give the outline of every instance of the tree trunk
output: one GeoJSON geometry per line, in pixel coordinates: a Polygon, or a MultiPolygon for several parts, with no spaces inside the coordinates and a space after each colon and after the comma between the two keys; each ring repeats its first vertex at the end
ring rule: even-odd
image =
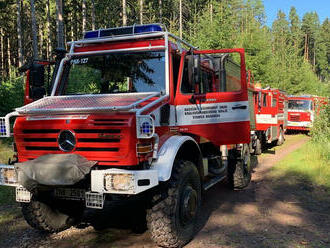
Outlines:
{"type": "Polygon", "coordinates": [[[73,13],[70,13],[69,16],[71,25],[70,28],[70,32],[71,40],[74,40],[74,35],[73,20],[73,13]]]}
{"type": "Polygon", "coordinates": [[[210,0],[210,19],[211,25],[213,22],[213,4],[212,0],[210,0]]]}
{"type": "Polygon", "coordinates": [[[82,32],[84,33],[86,30],[86,0],[83,0],[82,3],[82,18],[83,16],[82,21],[82,32]]]}
{"type": "Polygon", "coordinates": [[[179,32],[181,40],[182,38],[182,0],[180,0],[179,3],[179,25],[180,25],[179,27],[179,32]]]}
{"type": "Polygon", "coordinates": [[[37,30],[36,17],[35,13],[34,0],[30,0],[31,8],[31,12],[32,30],[32,35],[33,53],[33,57],[34,59],[38,59],[38,45],[37,30]]]}
{"type": "Polygon", "coordinates": [[[315,73],[316,58],[316,43],[314,40],[313,49],[313,69],[315,73]]]}
{"type": "Polygon", "coordinates": [[[309,35],[305,34],[305,38],[304,51],[304,57],[307,62],[309,57],[308,54],[308,36],[309,35]]]}
{"type": "Polygon", "coordinates": [[[3,32],[3,28],[1,26],[0,31],[0,41],[1,45],[0,43],[1,55],[1,74],[3,78],[5,73],[4,71],[4,67],[5,69],[4,64],[4,43],[3,34],[4,36],[3,32]]]}
{"type": "Polygon", "coordinates": [[[143,0],[140,0],[140,24],[143,24],[143,0]]]}
{"type": "Polygon", "coordinates": [[[10,38],[8,35],[7,40],[7,54],[8,70],[8,76],[10,79],[11,73],[11,58],[10,43],[10,38]]]}
{"type": "Polygon", "coordinates": [[[22,35],[21,18],[21,0],[17,0],[16,5],[17,3],[17,26],[18,44],[18,65],[20,68],[23,64],[23,54],[22,39],[22,35]]]}
{"type": "Polygon", "coordinates": [[[40,46],[40,51],[39,49],[40,53],[40,58],[44,57],[43,56],[43,28],[41,24],[39,27],[40,46]]]}
{"type": "Polygon", "coordinates": [[[127,20],[126,5],[126,0],[122,0],[122,18],[123,26],[126,26],[127,24],[127,20]]]}
{"type": "Polygon", "coordinates": [[[95,30],[95,2],[96,1],[92,0],[92,30],[95,30]]]}
{"type": "Polygon", "coordinates": [[[159,2],[159,22],[162,23],[162,0],[159,0],[158,4],[159,2]]]}
{"type": "Polygon", "coordinates": [[[50,23],[50,7],[49,0],[47,0],[46,5],[47,17],[47,21],[46,25],[47,29],[47,35],[48,33],[47,38],[47,58],[48,60],[51,56],[52,45],[51,40],[50,23]]]}
{"type": "Polygon", "coordinates": [[[57,20],[56,19],[57,27],[57,38],[58,48],[62,48],[63,49],[65,48],[64,43],[64,35],[63,18],[63,9],[62,0],[56,0],[56,4],[57,20]]]}

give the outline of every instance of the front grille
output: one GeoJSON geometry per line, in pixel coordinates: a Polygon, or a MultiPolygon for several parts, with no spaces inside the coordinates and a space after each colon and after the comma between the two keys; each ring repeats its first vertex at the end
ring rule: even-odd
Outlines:
{"type": "Polygon", "coordinates": [[[22,161],[33,159],[45,154],[53,153],[57,154],[66,152],[59,148],[58,138],[61,132],[68,130],[74,134],[76,141],[76,145],[73,150],[74,153],[77,153],[85,157],[89,160],[97,161],[103,165],[132,165],[136,164],[136,156],[131,154],[132,148],[135,152],[135,144],[130,137],[134,123],[132,124],[133,119],[131,115],[123,115],[116,118],[110,118],[113,116],[101,116],[94,119],[67,119],[45,120],[27,120],[23,118],[19,118],[16,122],[15,133],[15,141],[17,145],[19,158],[22,161]]]}
{"type": "Polygon", "coordinates": [[[300,116],[298,115],[290,115],[290,120],[293,121],[300,121],[300,116]]]}
{"type": "Polygon", "coordinates": [[[26,146],[25,149],[31,151],[33,150],[38,151],[60,151],[59,147],[47,147],[41,146],[43,147],[39,146],[26,146]]]}
{"type": "Polygon", "coordinates": [[[77,133],[120,133],[120,129],[74,129],[74,132],[77,133]]]}
{"type": "MultiPolygon", "coordinates": [[[[114,144],[119,144],[122,136],[120,135],[121,131],[120,129],[75,129],[73,130],[77,138],[77,144],[75,150],[80,151],[117,152],[120,150],[119,147],[113,147],[114,144]],[[83,137],[85,136],[94,136],[92,137],[83,137]]],[[[27,130],[23,130],[23,134],[41,134],[45,136],[53,136],[51,137],[40,137],[36,138],[32,137],[24,137],[22,140],[24,141],[25,149],[29,151],[43,151],[60,151],[58,144],[58,135],[60,134],[60,130],[56,129],[44,129],[34,130],[31,129],[27,130]]]]}
{"type": "Polygon", "coordinates": [[[42,134],[53,133],[57,133],[61,130],[57,129],[23,129],[22,132],[26,134],[42,134]]]}
{"type": "Polygon", "coordinates": [[[77,148],[76,151],[102,151],[100,152],[104,151],[117,152],[119,151],[119,148],[93,148],[88,147],[84,148],[77,148]]]}

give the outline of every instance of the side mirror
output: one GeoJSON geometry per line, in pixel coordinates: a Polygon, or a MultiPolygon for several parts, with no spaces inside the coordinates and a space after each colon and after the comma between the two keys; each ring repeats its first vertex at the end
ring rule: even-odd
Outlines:
{"type": "Polygon", "coordinates": [[[45,86],[45,82],[44,80],[45,76],[45,72],[44,65],[36,63],[33,63],[30,69],[29,81],[30,87],[30,98],[34,99],[32,100],[37,100],[43,97],[46,93],[45,86]]]}
{"type": "Polygon", "coordinates": [[[30,70],[30,85],[34,87],[43,87],[45,83],[44,80],[44,75],[45,73],[44,66],[40,64],[34,63],[33,63],[30,70]]]}
{"type": "Polygon", "coordinates": [[[261,105],[261,101],[262,95],[260,91],[258,93],[258,109],[260,110],[262,106],[261,105]]]}

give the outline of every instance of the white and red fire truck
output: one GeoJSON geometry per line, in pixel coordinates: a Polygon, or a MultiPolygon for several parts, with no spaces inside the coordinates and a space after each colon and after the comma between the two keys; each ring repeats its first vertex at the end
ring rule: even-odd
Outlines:
{"type": "Polygon", "coordinates": [[[327,103],[326,98],[308,95],[306,96],[289,96],[288,101],[289,101],[288,108],[288,128],[287,126],[288,131],[304,131],[308,132],[312,126],[314,120],[316,116],[319,112],[322,106],[327,103]]]}
{"type": "Polygon", "coordinates": [[[284,142],[284,133],[287,127],[288,113],[287,111],[288,107],[288,102],[286,94],[282,91],[278,89],[274,89],[269,87],[263,89],[260,84],[254,84],[253,77],[249,71],[248,80],[249,78],[249,87],[250,97],[252,97],[254,102],[254,109],[255,127],[252,131],[252,147],[255,154],[259,155],[265,147],[266,145],[274,142],[278,145],[282,145],[284,142]]]}
{"type": "MultiPolygon", "coordinates": [[[[1,118],[1,136],[7,137],[13,134],[17,161],[9,165],[0,165],[0,185],[16,186],[16,200],[22,203],[22,211],[25,218],[32,227],[49,232],[61,231],[79,222],[85,208],[103,208],[105,201],[111,201],[115,198],[124,201],[133,196],[144,197],[147,211],[147,223],[153,239],[158,245],[166,247],[181,247],[192,239],[195,231],[197,217],[201,210],[201,193],[225,178],[232,188],[241,189],[249,184],[251,177],[251,169],[249,145],[250,141],[250,125],[244,49],[199,50],[167,31],[162,25],[151,24],[98,30],[86,32],[83,39],[68,43],[69,51],[59,58],[48,96],[42,97],[46,92],[44,81],[44,66],[36,63],[31,66],[25,103],[32,102],[1,118]],[[10,121],[16,117],[12,132],[10,121]]],[[[279,93],[271,95],[264,91],[267,97],[278,100],[279,93]]],[[[276,112],[270,118],[280,119],[276,112]]],[[[267,100],[268,108],[274,100],[267,100]]],[[[271,131],[267,135],[271,135],[280,133],[271,131]]]]}

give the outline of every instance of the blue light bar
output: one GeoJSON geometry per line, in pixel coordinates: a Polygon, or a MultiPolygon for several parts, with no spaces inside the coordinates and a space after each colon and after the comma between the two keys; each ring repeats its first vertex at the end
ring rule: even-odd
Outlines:
{"type": "Polygon", "coordinates": [[[162,30],[161,26],[156,24],[150,24],[148,25],[143,25],[135,26],[134,29],[134,33],[144,33],[157,32],[161,32],[162,30]]]}
{"type": "Polygon", "coordinates": [[[85,32],[84,37],[84,39],[93,39],[109,37],[116,36],[131,35],[138,34],[142,34],[155,32],[159,32],[163,31],[161,26],[158,24],[149,24],[145,25],[137,25],[124,27],[114,28],[105,29],[90,31],[85,32]]]}

